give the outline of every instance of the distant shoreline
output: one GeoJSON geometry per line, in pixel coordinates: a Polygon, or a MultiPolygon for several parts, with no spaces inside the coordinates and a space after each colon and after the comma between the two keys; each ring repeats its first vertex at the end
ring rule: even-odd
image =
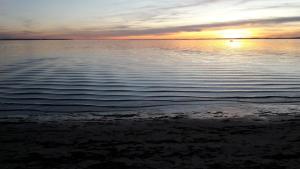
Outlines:
{"type": "Polygon", "coordinates": [[[39,41],[46,40],[44,41],[55,40],[75,40],[73,39],[0,39],[0,41],[39,41]]]}
{"type": "Polygon", "coordinates": [[[0,41],[59,41],[57,40],[61,41],[78,40],[78,41],[83,40],[112,40],[110,41],[119,40],[125,40],[123,41],[130,40],[285,40],[285,39],[287,40],[292,39],[290,40],[296,39],[300,39],[300,37],[295,37],[293,38],[212,38],[194,39],[0,39],[0,41]]]}

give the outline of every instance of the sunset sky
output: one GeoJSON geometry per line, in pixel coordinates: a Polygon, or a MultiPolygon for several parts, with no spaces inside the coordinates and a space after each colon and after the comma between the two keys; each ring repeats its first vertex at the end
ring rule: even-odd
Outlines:
{"type": "Polygon", "coordinates": [[[257,38],[290,37],[300,37],[300,0],[0,0],[0,39],[31,38],[60,38],[83,39],[186,39],[209,38],[257,38]]]}

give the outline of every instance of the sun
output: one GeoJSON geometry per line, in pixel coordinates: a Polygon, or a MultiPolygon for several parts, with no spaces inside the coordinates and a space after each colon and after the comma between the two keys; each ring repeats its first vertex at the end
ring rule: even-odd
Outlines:
{"type": "Polygon", "coordinates": [[[238,38],[247,38],[251,37],[251,31],[242,29],[229,29],[227,30],[222,30],[218,31],[219,36],[223,38],[233,39],[238,38]]]}

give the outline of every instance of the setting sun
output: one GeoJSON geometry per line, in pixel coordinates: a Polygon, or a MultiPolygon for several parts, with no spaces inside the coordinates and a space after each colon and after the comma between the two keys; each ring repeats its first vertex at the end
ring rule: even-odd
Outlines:
{"type": "Polygon", "coordinates": [[[252,34],[251,31],[247,30],[244,30],[240,29],[242,30],[236,29],[232,29],[228,30],[224,30],[218,31],[219,36],[222,38],[247,38],[251,37],[252,34]]]}

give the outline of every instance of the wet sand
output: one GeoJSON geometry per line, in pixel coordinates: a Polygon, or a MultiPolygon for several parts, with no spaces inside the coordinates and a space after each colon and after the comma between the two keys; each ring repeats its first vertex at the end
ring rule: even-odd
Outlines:
{"type": "Polygon", "coordinates": [[[234,119],[191,119],[179,116],[174,118],[166,117],[143,119],[124,119],[88,121],[57,121],[51,122],[7,121],[0,122],[0,159],[1,169],[42,169],[120,169],[125,168],[136,169],[141,168],[148,169],[169,169],[173,168],[188,169],[204,168],[211,169],[231,169],[236,168],[246,169],[250,168],[265,169],[298,169],[300,165],[300,118],[275,119],[266,121],[255,119],[238,118],[234,119]]]}

